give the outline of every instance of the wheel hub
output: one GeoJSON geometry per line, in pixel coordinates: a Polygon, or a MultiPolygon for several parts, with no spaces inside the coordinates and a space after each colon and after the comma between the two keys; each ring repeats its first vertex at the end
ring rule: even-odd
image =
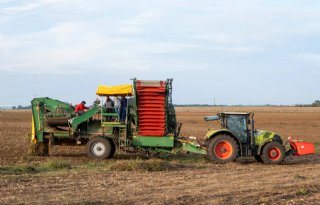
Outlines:
{"type": "Polygon", "coordinates": [[[271,156],[272,157],[276,157],[277,156],[277,152],[273,150],[273,152],[272,150],[270,154],[271,156]]]}
{"type": "Polygon", "coordinates": [[[92,153],[96,156],[101,156],[105,153],[106,149],[106,147],[103,143],[99,142],[97,142],[93,144],[91,148],[92,153]]]}
{"type": "Polygon", "coordinates": [[[278,149],[280,148],[274,147],[270,149],[268,153],[268,157],[272,160],[278,160],[281,156],[281,151],[278,149]]]}
{"type": "Polygon", "coordinates": [[[226,153],[227,151],[225,147],[222,147],[220,150],[221,153],[226,153]]]}
{"type": "Polygon", "coordinates": [[[231,144],[227,141],[222,141],[218,143],[217,143],[215,147],[214,152],[217,157],[221,159],[227,159],[232,156],[233,152],[233,149],[231,144]]]}

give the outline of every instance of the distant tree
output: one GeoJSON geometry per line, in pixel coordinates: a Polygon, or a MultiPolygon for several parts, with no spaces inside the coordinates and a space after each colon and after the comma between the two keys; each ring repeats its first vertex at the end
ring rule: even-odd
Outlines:
{"type": "Polygon", "coordinates": [[[317,100],[311,105],[316,106],[320,106],[320,100],[317,100]]]}
{"type": "Polygon", "coordinates": [[[31,109],[32,108],[31,105],[26,106],[20,105],[16,106],[12,106],[12,109],[31,109]]]}

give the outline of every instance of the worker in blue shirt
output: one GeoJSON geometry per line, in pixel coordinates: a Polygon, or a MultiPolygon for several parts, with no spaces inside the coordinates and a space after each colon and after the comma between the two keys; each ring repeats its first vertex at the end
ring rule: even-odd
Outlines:
{"type": "Polygon", "coordinates": [[[121,107],[120,111],[121,109],[120,113],[121,111],[120,120],[121,122],[125,122],[126,118],[127,104],[127,100],[125,96],[122,96],[121,99],[121,107]]]}

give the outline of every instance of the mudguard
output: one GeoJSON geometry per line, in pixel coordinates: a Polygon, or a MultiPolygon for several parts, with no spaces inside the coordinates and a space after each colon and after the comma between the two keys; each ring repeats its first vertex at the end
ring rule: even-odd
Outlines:
{"type": "Polygon", "coordinates": [[[261,152],[262,147],[267,143],[273,141],[277,141],[281,144],[283,145],[283,142],[280,136],[273,132],[266,131],[260,130],[259,130],[255,132],[255,142],[257,153],[258,154],[262,153],[261,152]]]}

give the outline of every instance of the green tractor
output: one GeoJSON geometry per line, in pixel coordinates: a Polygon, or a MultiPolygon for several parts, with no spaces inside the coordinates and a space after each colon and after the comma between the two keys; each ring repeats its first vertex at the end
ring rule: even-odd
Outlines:
{"type": "Polygon", "coordinates": [[[267,164],[279,164],[284,160],[285,156],[292,154],[293,150],[286,151],[282,138],[278,134],[269,131],[255,130],[254,121],[254,113],[238,112],[221,112],[214,116],[205,117],[205,121],[214,121],[219,120],[222,128],[217,130],[213,129],[208,131],[206,135],[206,139],[207,155],[210,160],[220,163],[230,162],[241,156],[254,156],[257,161],[267,164]]]}

